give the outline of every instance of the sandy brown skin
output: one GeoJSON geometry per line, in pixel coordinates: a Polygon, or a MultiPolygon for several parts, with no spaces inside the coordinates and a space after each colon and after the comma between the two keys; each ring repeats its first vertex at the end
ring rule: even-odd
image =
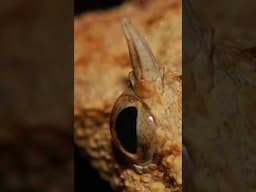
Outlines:
{"type": "MultiPolygon", "coordinates": [[[[174,1],[160,2],[151,1],[141,4],[129,2],[116,9],[106,12],[94,13],[82,16],[75,21],[75,141],[91,159],[92,166],[96,168],[104,179],[108,180],[113,188],[122,191],[181,191],[182,185],[181,165],[182,161],[181,126],[181,6],[180,1],[174,1]],[[144,152],[135,154],[139,156],[146,151],[154,151],[148,156],[139,161],[122,152],[116,143],[116,138],[111,136],[110,125],[114,125],[113,122],[109,124],[112,110],[112,121],[115,121],[114,115],[119,113],[112,106],[125,106],[126,97],[118,104],[122,93],[136,98],[136,105],[144,107],[139,120],[143,119],[145,113],[153,117],[156,128],[152,133],[154,140],[154,145],[150,145],[151,139],[146,139],[144,152]],[[135,75],[135,85],[132,76],[127,74],[132,71],[131,62],[133,58],[129,58],[128,48],[121,27],[121,20],[122,16],[128,16],[152,50],[159,72],[156,76],[148,74],[150,81],[147,85],[139,83],[138,78],[146,75],[135,75]]],[[[143,121],[138,128],[142,135],[148,131],[143,121]]],[[[139,54],[141,54],[141,48],[138,49],[139,54]]],[[[132,102],[128,98],[128,103],[132,102]]],[[[132,41],[133,45],[136,41],[132,41]]]]}
{"type": "Polygon", "coordinates": [[[256,126],[254,113],[256,101],[255,97],[256,61],[254,49],[244,49],[231,42],[228,43],[218,39],[214,34],[214,30],[208,26],[203,27],[191,8],[188,1],[184,1],[187,3],[187,16],[193,19],[193,24],[188,22],[184,27],[187,31],[186,35],[197,37],[187,39],[193,47],[198,47],[197,51],[191,52],[185,55],[183,72],[184,76],[183,81],[184,92],[183,105],[183,142],[188,152],[183,161],[186,169],[183,173],[186,179],[184,188],[191,192],[196,192],[200,191],[207,192],[255,191],[256,168],[255,153],[256,140],[255,127],[256,126]]]}

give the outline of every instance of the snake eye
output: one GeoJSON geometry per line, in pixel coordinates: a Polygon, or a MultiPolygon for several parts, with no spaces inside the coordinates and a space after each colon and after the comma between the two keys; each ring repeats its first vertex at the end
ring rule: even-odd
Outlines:
{"type": "Polygon", "coordinates": [[[110,127],[112,138],[113,143],[116,148],[127,158],[131,161],[136,164],[142,165],[151,162],[155,151],[156,143],[156,138],[155,131],[156,127],[157,127],[153,116],[145,105],[133,96],[127,95],[121,95],[114,106],[112,111],[110,123],[110,127]]]}
{"type": "Polygon", "coordinates": [[[136,129],[137,115],[137,111],[136,107],[126,107],[128,108],[124,108],[117,116],[115,123],[115,130],[117,134],[119,140],[122,146],[129,152],[134,154],[135,152],[136,154],[137,146],[137,136],[136,129]]]}

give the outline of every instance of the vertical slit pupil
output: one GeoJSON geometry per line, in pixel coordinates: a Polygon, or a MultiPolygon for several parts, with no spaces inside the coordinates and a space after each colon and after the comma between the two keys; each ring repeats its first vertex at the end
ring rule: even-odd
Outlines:
{"type": "Polygon", "coordinates": [[[137,111],[136,107],[127,107],[120,112],[116,120],[116,125],[115,127],[118,138],[123,147],[129,152],[132,153],[136,153],[137,147],[137,142],[136,125],[137,115],[137,111]]]}

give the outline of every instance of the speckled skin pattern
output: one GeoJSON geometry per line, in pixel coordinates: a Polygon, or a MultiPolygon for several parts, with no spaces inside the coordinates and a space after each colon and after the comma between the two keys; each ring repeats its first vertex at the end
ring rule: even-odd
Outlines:
{"type": "Polygon", "coordinates": [[[90,158],[92,166],[98,170],[102,178],[108,181],[114,189],[119,191],[136,192],[146,191],[153,192],[180,192],[182,189],[182,175],[181,170],[182,166],[181,121],[182,108],[181,97],[181,1],[175,0],[168,1],[146,1],[143,3],[131,2],[126,3],[121,6],[109,11],[88,14],[82,15],[75,19],[74,33],[75,39],[75,142],[90,158]],[[128,16],[133,23],[147,40],[161,68],[162,92],[158,102],[156,103],[149,103],[145,100],[155,118],[158,125],[156,132],[157,141],[157,147],[152,162],[145,166],[135,167],[115,151],[112,144],[112,140],[109,128],[110,113],[115,102],[119,95],[128,87],[128,74],[131,69],[128,50],[125,39],[122,33],[120,23],[122,16],[128,16]]]}

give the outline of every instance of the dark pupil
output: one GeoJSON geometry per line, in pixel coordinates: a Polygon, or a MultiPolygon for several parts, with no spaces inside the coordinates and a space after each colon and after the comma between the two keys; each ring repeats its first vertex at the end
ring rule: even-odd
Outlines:
{"type": "Polygon", "coordinates": [[[120,112],[116,120],[116,124],[115,128],[117,133],[118,138],[122,145],[128,152],[132,153],[136,153],[137,145],[136,125],[137,114],[137,110],[136,107],[127,107],[120,112]]]}

